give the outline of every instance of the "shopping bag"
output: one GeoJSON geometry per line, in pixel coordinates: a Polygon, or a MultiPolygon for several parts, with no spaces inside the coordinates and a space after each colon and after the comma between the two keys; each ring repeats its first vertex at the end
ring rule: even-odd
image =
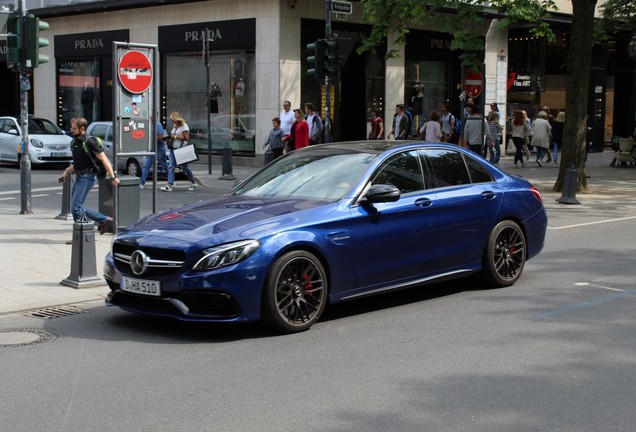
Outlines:
{"type": "Polygon", "coordinates": [[[176,163],[176,165],[180,165],[188,163],[200,159],[196,153],[194,145],[187,145],[173,150],[174,155],[176,163]]]}
{"type": "Polygon", "coordinates": [[[274,152],[268,147],[264,154],[265,163],[268,164],[272,162],[272,161],[276,159],[274,152]]]}

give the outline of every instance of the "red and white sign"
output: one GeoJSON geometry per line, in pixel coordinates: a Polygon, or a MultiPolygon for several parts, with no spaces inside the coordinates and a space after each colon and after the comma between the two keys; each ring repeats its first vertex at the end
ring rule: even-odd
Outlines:
{"type": "Polygon", "coordinates": [[[473,72],[472,69],[468,69],[465,75],[464,80],[464,85],[467,93],[470,98],[475,98],[481,94],[483,86],[483,76],[481,72],[473,72]]]}
{"type": "Polygon", "coordinates": [[[123,55],[119,63],[118,74],[121,85],[130,93],[137,94],[145,92],[150,86],[152,82],[153,73],[150,61],[146,55],[139,51],[129,51],[123,55]]]}

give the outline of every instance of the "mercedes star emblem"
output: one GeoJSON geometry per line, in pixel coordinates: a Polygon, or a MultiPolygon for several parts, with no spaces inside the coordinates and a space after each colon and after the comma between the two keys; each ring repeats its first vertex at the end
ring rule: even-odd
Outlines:
{"type": "Polygon", "coordinates": [[[144,252],[140,250],[135,250],[132,254],[130,258],[130,267],[132,271],[135,275],[141,275],[145,272],[147,267],[148,257],[144,252]]]}

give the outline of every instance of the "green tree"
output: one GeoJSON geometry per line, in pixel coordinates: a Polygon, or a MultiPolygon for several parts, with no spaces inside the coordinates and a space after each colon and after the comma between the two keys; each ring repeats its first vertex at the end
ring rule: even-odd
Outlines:
{"type": "MultiPolygon", "coordinates": [[[[546,19],[557,8],[553,0],[491,0],[487,4],[481,1],[409,0],[363,0],[365,20],[373,25],[371,34],[363,43],[360,51],[371,50],[385,43],[387,35],[394,34],[398,36],[395,43],[403,46],[410,26],[427,24],[439,31],[451,34],[453,38],[451,49],[459,51],[462,64],[470,67],[482,64],[479,59],[485,43],[476,30],[480,20],[497,18],[497,27],[505,28],[515,23],[526,22],[536,24],[530,31],[537,36],[551,40],[555,38],[546,19]]],[[[577,191],[587,190],[585,170],[588,95],[594,34],[591,30],[595,24],[594,12],[598,0],[571,0],[573,9],[570,43],[567,58],[566,115],[561,164],[554,190],[561,191],[567,168],[574,166],[577,172],[577,191]]],[[[633,22],[635,4],[634,0],[608,0],[604,5],[604,11],[612,21],[619,17],[628,22],[633,22]]],[[[394,57],[398,51],[393,48],[387,50],[387,57],[394,57]]]]}

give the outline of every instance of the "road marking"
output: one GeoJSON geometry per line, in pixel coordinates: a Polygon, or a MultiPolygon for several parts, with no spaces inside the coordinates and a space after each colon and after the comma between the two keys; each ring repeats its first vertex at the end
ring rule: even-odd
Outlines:
{"type": "Polygon", "coordinates": [[[582,308],[591,307],[616,300],[630,294],[635,294],[636,290],[630,290],[595,298],[591,300],[561,307],[542,313],[534,315],[533,319],[543,320],[557,316],[564,315],[582,308]]]}
{"type": "Polygon", "coordinates": [[[0,198],[0,201],[14,200],[18,198],[16,197],[9,197],[5,198],[0,198]]]}
{"type": "Polygon", "coordinates": [[[593,284],[592,284],[585,282],[580,282],[573,284],[576,286],[589,286],[604,289],[621,292],[623,292],[626,290],[621,289],[604,286],[593,284]]]}
{"type": "Polygon", "coordinates": [[[548,227],[548,229],[553,230],[557,230],[573,228],[598,224],[610,223],[623,221],[627,220],[636,219],[636,216],[629,216],[631,217],[617,218],[611,219],[592,222],[588,222],[579,224],[570,225],[559,227],[548,227]]]}
{"type": "MultiPolygon", "coordinates": [[[[59,186],[55,186],[57,187],[52,187],[42,188],[32,189],[32,192],[38,192],[57,191],[61,189],[63,189],[59,186]]],[[[14,190],[10,191],[6,191],[0,192],[0,196],[1,195],[21,194],[21,190],[14,190]]]]}

